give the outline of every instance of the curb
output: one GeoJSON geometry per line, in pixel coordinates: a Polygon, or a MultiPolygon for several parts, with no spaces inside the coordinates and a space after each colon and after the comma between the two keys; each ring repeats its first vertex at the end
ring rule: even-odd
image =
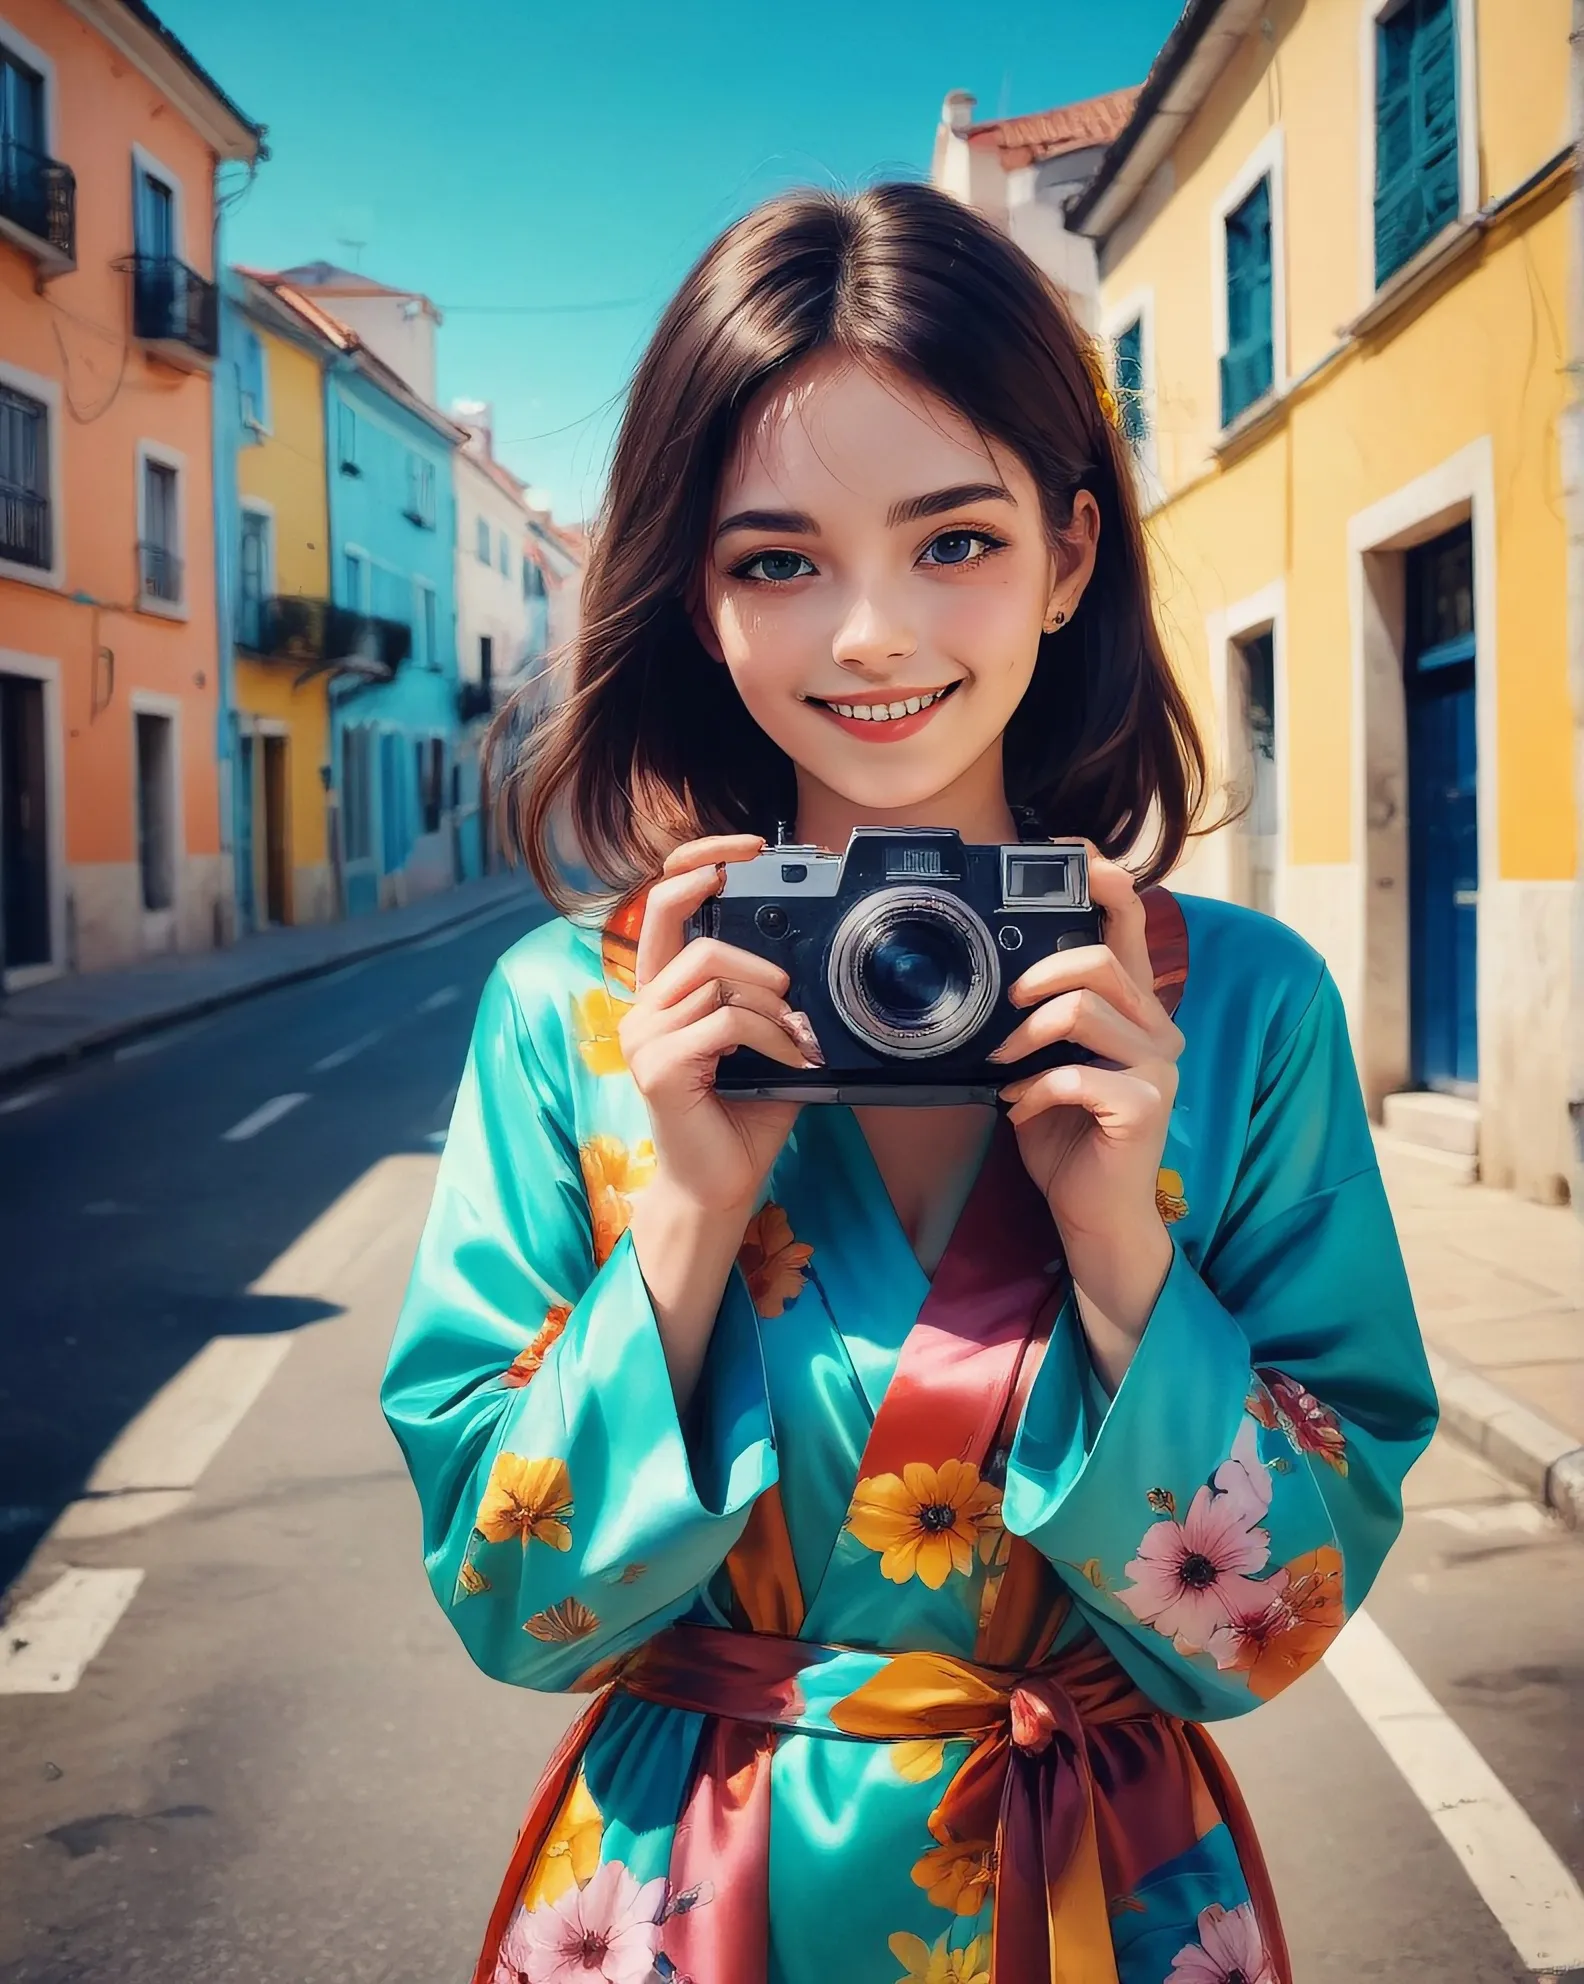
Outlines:
{"type": "Polygon", "coordinates": [[[1584,1447],[1577,1438],[1516,1399],[1470,1367],[1427,1344],[1427,1357],[1440,1402],[1442,1426],[1551,1510],[1571,1529],[1584,1528],[1584,1447]]]}
{"type": "MultiPolygon", "coordinates": [[[[0,1093],[32,1077],[66,1068],[104,1049],[152,1035],[180,1022],[229,1007],[266,992],[326,975],[371,958],[424,940],[441,931],[503,913],[513,898],[510,891],[483,903],[477,902],[418,928],[398,934],[384,933],[376,940],[320,958],[288,964],[259,977],[182,1000],[177,1004],[122,1020],[98,1022],[67,1043],[42,1047],[33,1055],[0,1069],[0,1093]]],[[[522,894],[529,905],[540,901],[534,889],[524,884],[522,894]]]]}

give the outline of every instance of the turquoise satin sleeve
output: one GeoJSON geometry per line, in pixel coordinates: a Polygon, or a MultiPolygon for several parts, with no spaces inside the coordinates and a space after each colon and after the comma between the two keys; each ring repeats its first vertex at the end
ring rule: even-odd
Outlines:
{"type": "Polygon", "coordinates": [[[777,1475],[757,1316],[739,1267],[731,1272],[686,1430],[676,1410],[655,1315],[629,1233],[623,1232],[597,1270],[569,1091],[555,1082],[555,1029],[542,1049],[532,1037],[506,972],[498,968],[485,990],[436,1185],[382,1384],[381,1403],[414,1478],[422,1510],[424,1561],[433,1590],[477,1665],[499,1680],[541,1689],[565,1688],[603,1657],[630,1649],[687,1609],[743,1531],[753,1500],[777,1475]],[[514,1360],[556,1309],[568,1310],[552,1356],[525,1382],[511,1374],[514,1360]]]}
{"type": "MultiPolygon", "coordinates": [[[[1249,1685],[1258,1632],[1252,1578],[1267,1598],[1311,1596],[1310,1618],[1334,1619],[1311,1595],[1340,1559],[1340,1598],[1347,1613],[1361,1604],[1401,1523],[1401,1481],[1435,1428],[1435,1398],[1334,984],[1324,973],[1294,1027],[1250,1064],[1244,1083],[1225,1056],[1213,1064],[1229,1114],[1250,1097],[1240,1136],[1214,1126],[1214,1145],[1236,1152],[1224,1200],[1196,1238],[1173,1227],[1173,1261],[1134,1357],[1113,1399],[1098,1399],[1074,1305],[1060,1316],[1010,1457],[1003,1519],[1056,1563],[1094,1629],[1152,1698],[1171,1712],[1204,1720],[1252,1708],[1284,1675],[1272,1659],[1258,1664],[1259,1694],[1249,1685]],[[1165,1564],[1174,1563],[1189,1601],[1148,1622],[1144,1592],[1165,1600],[1165,1564]],[[1214,1619],[1196,1600],[1195,1579],[1209,1588],[1221,1571],[1231,1617],[1214,1619]],[[1227,1492],[1251,1496],[1238,1524],[1227,1492]]],[[[1216,1088],[1190,1100],[1199,1120],[1215,1118],[1216,1088]]],[[[1320,1630],[1283,1644],[1319,1647],[1320,1630]]]]}

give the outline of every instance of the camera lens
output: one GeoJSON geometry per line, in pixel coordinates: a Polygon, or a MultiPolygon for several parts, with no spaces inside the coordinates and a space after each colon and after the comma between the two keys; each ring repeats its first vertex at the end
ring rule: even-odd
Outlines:
{"type": "Polygon", "coordinates": [[[985,1023],[999,989],[999,967],[990,931],[970,906],[943,890],[902,886],[862,896],[843,917],[833,936],[827,975],[832,1002],[846,1025],[872,1048],[903,1058],[937,1056],[961,1045],[985,1023]]]}

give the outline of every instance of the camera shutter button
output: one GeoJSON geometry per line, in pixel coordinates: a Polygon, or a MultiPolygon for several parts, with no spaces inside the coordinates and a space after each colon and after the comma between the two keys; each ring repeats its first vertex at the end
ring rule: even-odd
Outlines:
{"type": "Polygon", "coordinates": [[[789,926],[788,914],[784,907],[775,903],[762,904],[755,914],[755,926],[765,937],[778,938],[785,935],[789,926]]]}

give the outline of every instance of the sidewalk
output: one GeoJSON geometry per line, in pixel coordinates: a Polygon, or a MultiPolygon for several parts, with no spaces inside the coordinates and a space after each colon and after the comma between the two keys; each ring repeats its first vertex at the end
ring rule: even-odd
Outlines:
{"type": "Polygon", "coordinates": [[[65,976],[0,999],[0,1089],[96,1049],[251,996],[270,987],[314,976],[415,940],[522,898],[524,928],[541,906],[536,892],[516,873],[473,880],[405,906],[326,925],[277,928],[244,938],[223,950],[165,955],[119,970],[65,976]]]}
{"type": "Polygon", "coordinates": [[[1379,1154],[1442,1404],[1443,1424],[1574,1526],[1584,1526],[1584,1224],[1571,1209],[1549,1208],[1458,1179],[1441,1164],[1382,1140],[1379,1154]]]}

